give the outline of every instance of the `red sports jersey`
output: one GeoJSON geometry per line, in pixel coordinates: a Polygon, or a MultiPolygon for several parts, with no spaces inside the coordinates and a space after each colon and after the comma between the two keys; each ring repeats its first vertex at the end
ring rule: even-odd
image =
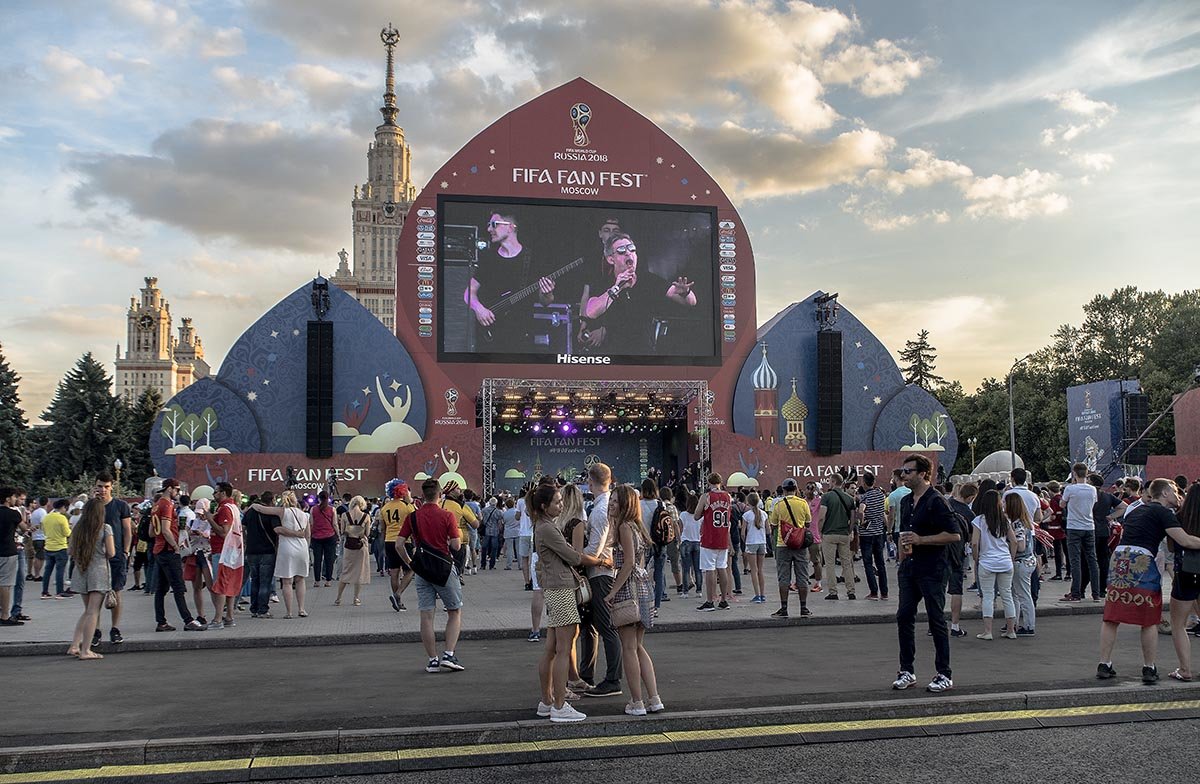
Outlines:
{"type": "Polygon", "coordinates": [[[701,528],[701,547],[709,549],[726,550],[730,545],[730,528],[732,516],[732,499],[728,493],[718,490],[709,490],[701,528]]]}

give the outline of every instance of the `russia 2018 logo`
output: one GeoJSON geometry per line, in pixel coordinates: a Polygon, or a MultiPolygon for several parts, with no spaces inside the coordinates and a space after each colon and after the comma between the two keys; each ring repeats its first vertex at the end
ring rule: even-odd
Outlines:
{"type": "Polygon", "coordinates": [[[585,103],[576,103],[571,107],[570,112],[572,126],[574,133],[574,145],[577,147],[585,147],[590,144],[590,140],[587,134],[587,127],[591,118],[591,109],[589,105],[585,103]]]}

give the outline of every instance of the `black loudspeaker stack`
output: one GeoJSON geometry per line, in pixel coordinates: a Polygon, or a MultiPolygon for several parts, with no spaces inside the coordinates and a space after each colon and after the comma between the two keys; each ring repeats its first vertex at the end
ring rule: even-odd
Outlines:
{"type": "Polygon", "coordinates": [[[309,321],[307,328],[307,384],[306,407],[306,444],[305,453],[308,458],[328,458],[332,456],[333,446],[332,436],[333,424],[333,323],[325,321],[309,321]]]}
{"type": "MultiPolygon", "coordinates": [[[[1127,393],[1122,395],[1123,419],[1123,437],[1125,445],[1130,444],[1144,432],[1149,422],[1149,408],[1148,397],[1143,393],[1127,393]]],[[[1144,466],[1147,462],[1149,453],[1149,444],[1147,439],[1143,439],[1131,448],[1124,458],[1124,464],[1144,466]]]]}
{"type": "Polygon", "coordinates": [[[817,427],[815,453],[823,455],[839,454],[842,450],[843,413],[842,344],[842,332],[829,330],[817,332],[817,427]]]}

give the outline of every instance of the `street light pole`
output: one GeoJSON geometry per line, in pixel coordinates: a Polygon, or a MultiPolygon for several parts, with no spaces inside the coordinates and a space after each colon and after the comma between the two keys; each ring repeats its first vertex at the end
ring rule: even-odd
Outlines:
{"type": "Polygon", "coordinates": [[[122,461],[118,458],[114,460],[113,466],[115,470],[115,479],[114,496],[119,496],[120,490],[120,472],[123,465],[122,461]]]}
{"type": "Polygon", "coordinates": [[[976,449],[978,438],[973,436],[967,439],[967,442],[970,448],[971,454],[971,469],[973,472],[976,465],[976,449]]]}
{"type": "Polygon", "coordinates": [[[1008,393],[1009,415],[1010,437],[1010,459],[1011,463],[1010,470],[1015,470],[1016,464],[1015,414],[1014,413],[1013,390],[1013,380],[1016,370],[1019,365],[1032,357],[1032,354],[1028,354],[1021,358],[1015,360],[1008,375],[1008,393]]]}

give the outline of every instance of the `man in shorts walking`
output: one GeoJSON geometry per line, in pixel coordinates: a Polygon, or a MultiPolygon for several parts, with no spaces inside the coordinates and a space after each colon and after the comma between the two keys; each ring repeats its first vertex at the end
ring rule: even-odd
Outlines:
{"type": "Polygon", "coordinates": [[[389,600],[394,611],[399,612],[408,610],[402,600],[403,593],[413,579],[413,573],[401,558],[397,549],[397,541],[402,524],[415,509],[407,484],[396,478],[387,483],[385,490],[388,499],[379,512],[379,516],[384,528],[384,543],[386,564],[390,586],[389,600]]]}
{"type": "Polygon", "coordinates": [[[813,615],[807,606],[809,579],[808,548],[791,549],[787,546],[783,533],[782,523],[803,529],[812,525],[811,512],[808,503],[798,496],[798,485],[795,479],[787,478],[782,485],[783,496],[774,504],[768,519],[769,527],[776,532],[775,553],[780,600],[780,609],[770,615],[775,618],[789,618],[788,608],[790,587],[793,582],[798,588],[800,607],[800,617],[804,618],[813,615]]]}
{"type": "Polygon", "coordinates": [[[708,476],[709,489],[699,499],[695,514],[696,518],[701,518],[700,567],[704,577],[706,601],[696,609],[701,612],[712,612],[718,609],[727,610],[731,608],[725,598],[729,592],[727,569],[729,565],[730,529],[732,518],[732,497],[721,489],[723,477],[715,472],[708,476]],[[720,601],[716,604],[718,587],[720,601]]]}
{"type": "Polygon", "coordinates": [[[435,673],[441,670],[460,671],[466,670],[454,654],[461,628],[462,593],[458,573],[453,564],[453,553],[462,546],[457,517],[439,506],[441,492],[437,479],[426,479],[422,485],[422,494],[426,503],[406,517],[401,527],[396,544],[396,551],[406,565],[412,568],[412,559],[405,546],[409,539],[451,562],[449,577],[444,585],[438,585],[427,580],[419,574],[415,576],[422,642],[428,657],[426,672],[435,673]],[[445,637],[446,648],[438,659],[434,623],[435,602],[440,599],[447,614],[445,637]]]}

